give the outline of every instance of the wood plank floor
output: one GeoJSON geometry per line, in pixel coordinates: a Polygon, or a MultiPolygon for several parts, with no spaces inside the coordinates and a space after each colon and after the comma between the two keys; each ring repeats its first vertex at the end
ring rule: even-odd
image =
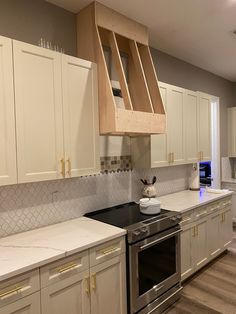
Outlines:
{"type": "Polygon", "coordinates": [[[236,314],[236,230],[234,230],[234,237],[230,248],[227,253],[224,254],[210,264],[184,284],[183,294],[180,300],[178,301],[165,312],[165,314],[236,314]]]}

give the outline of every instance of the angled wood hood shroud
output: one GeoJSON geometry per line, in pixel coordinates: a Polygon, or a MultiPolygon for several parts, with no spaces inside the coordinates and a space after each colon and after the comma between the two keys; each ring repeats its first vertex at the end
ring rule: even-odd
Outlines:
{"type": "Polygon", "coordinates": [[[166,116],[158,85],[158,81],[150,51],[148,44],[148,28],[95,1],[79,12],[77,16],[77,49],[78,57],[98,63],[98,80],[99,102],[100,124],[100,134],[122,134],[135,135],[165,133],[166,125],[166,116]],[[104,54],[104,47],[108,47],[111,52],[114,64],[119,81],[125,108],[118,108],[116,104],[112,89],[111,81],[104,54]],[[128,57],[128,80],[123,67],[121,56],[124,52],[128,57]]]}

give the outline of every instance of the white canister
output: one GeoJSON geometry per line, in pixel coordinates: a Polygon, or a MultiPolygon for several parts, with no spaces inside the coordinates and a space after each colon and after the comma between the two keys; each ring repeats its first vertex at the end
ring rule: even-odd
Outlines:
{"type": "Polygon", "coordinates": [[[144,214],[150,215],[159,214],[161,209],[161,203],[158,199],[154,198],[142,198],[144,199],[140,199],[139,204],[140,208],[140,212],[144,214]]]}

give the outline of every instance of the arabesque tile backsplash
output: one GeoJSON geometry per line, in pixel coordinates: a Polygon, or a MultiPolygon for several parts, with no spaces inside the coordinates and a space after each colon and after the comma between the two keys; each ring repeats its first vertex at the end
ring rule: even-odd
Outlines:
{"type": "Polygon", "coordinates": [[[158,179],[156,184],[158,195],[166,194],[186,189],[188,186],[188,180],[189,166],[178,166],[172,167],[138,171],[137,170],[129,171],[115,172],[93,176],[53,181],[31,183],[0,187],[0,237],[52,224],[79,217],[87,212],[139,199],[141,195],[142,185],[139,180],[140,177],[156,175],[158,179]]]}

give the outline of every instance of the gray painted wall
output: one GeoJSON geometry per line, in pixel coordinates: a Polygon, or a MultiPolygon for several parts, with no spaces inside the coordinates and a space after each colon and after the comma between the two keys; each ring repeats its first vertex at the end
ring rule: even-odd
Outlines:
{"type": "Polygon", "coordinates": [[[74,14],[53,5],[42,0],[0,0],[0,35],[37,45],[41,37],[46,39],[47,41],[51,41],[53,45],[57,45],[62,48],[64,48],[66,53],[74,56],[76,52],[76,18],[74,14]]]}
{"type": "MultiPolygon", "coordinates": [[[[76,16],[72,13],[48,3],[43,0],[0,0],[0,35],[9,37],[37,45],[41,37],[64,48],[67,54],[76,55],[76,16]]],[[[221,156],[227,156],[227,108],[236,105],[236,84],[233,83],[206,71],[152,48],[153,59],[156,67],[159,80],[171,84],[194,90],[198,90],[204,92],[220,97],[221,146],[221,156]]]]}

